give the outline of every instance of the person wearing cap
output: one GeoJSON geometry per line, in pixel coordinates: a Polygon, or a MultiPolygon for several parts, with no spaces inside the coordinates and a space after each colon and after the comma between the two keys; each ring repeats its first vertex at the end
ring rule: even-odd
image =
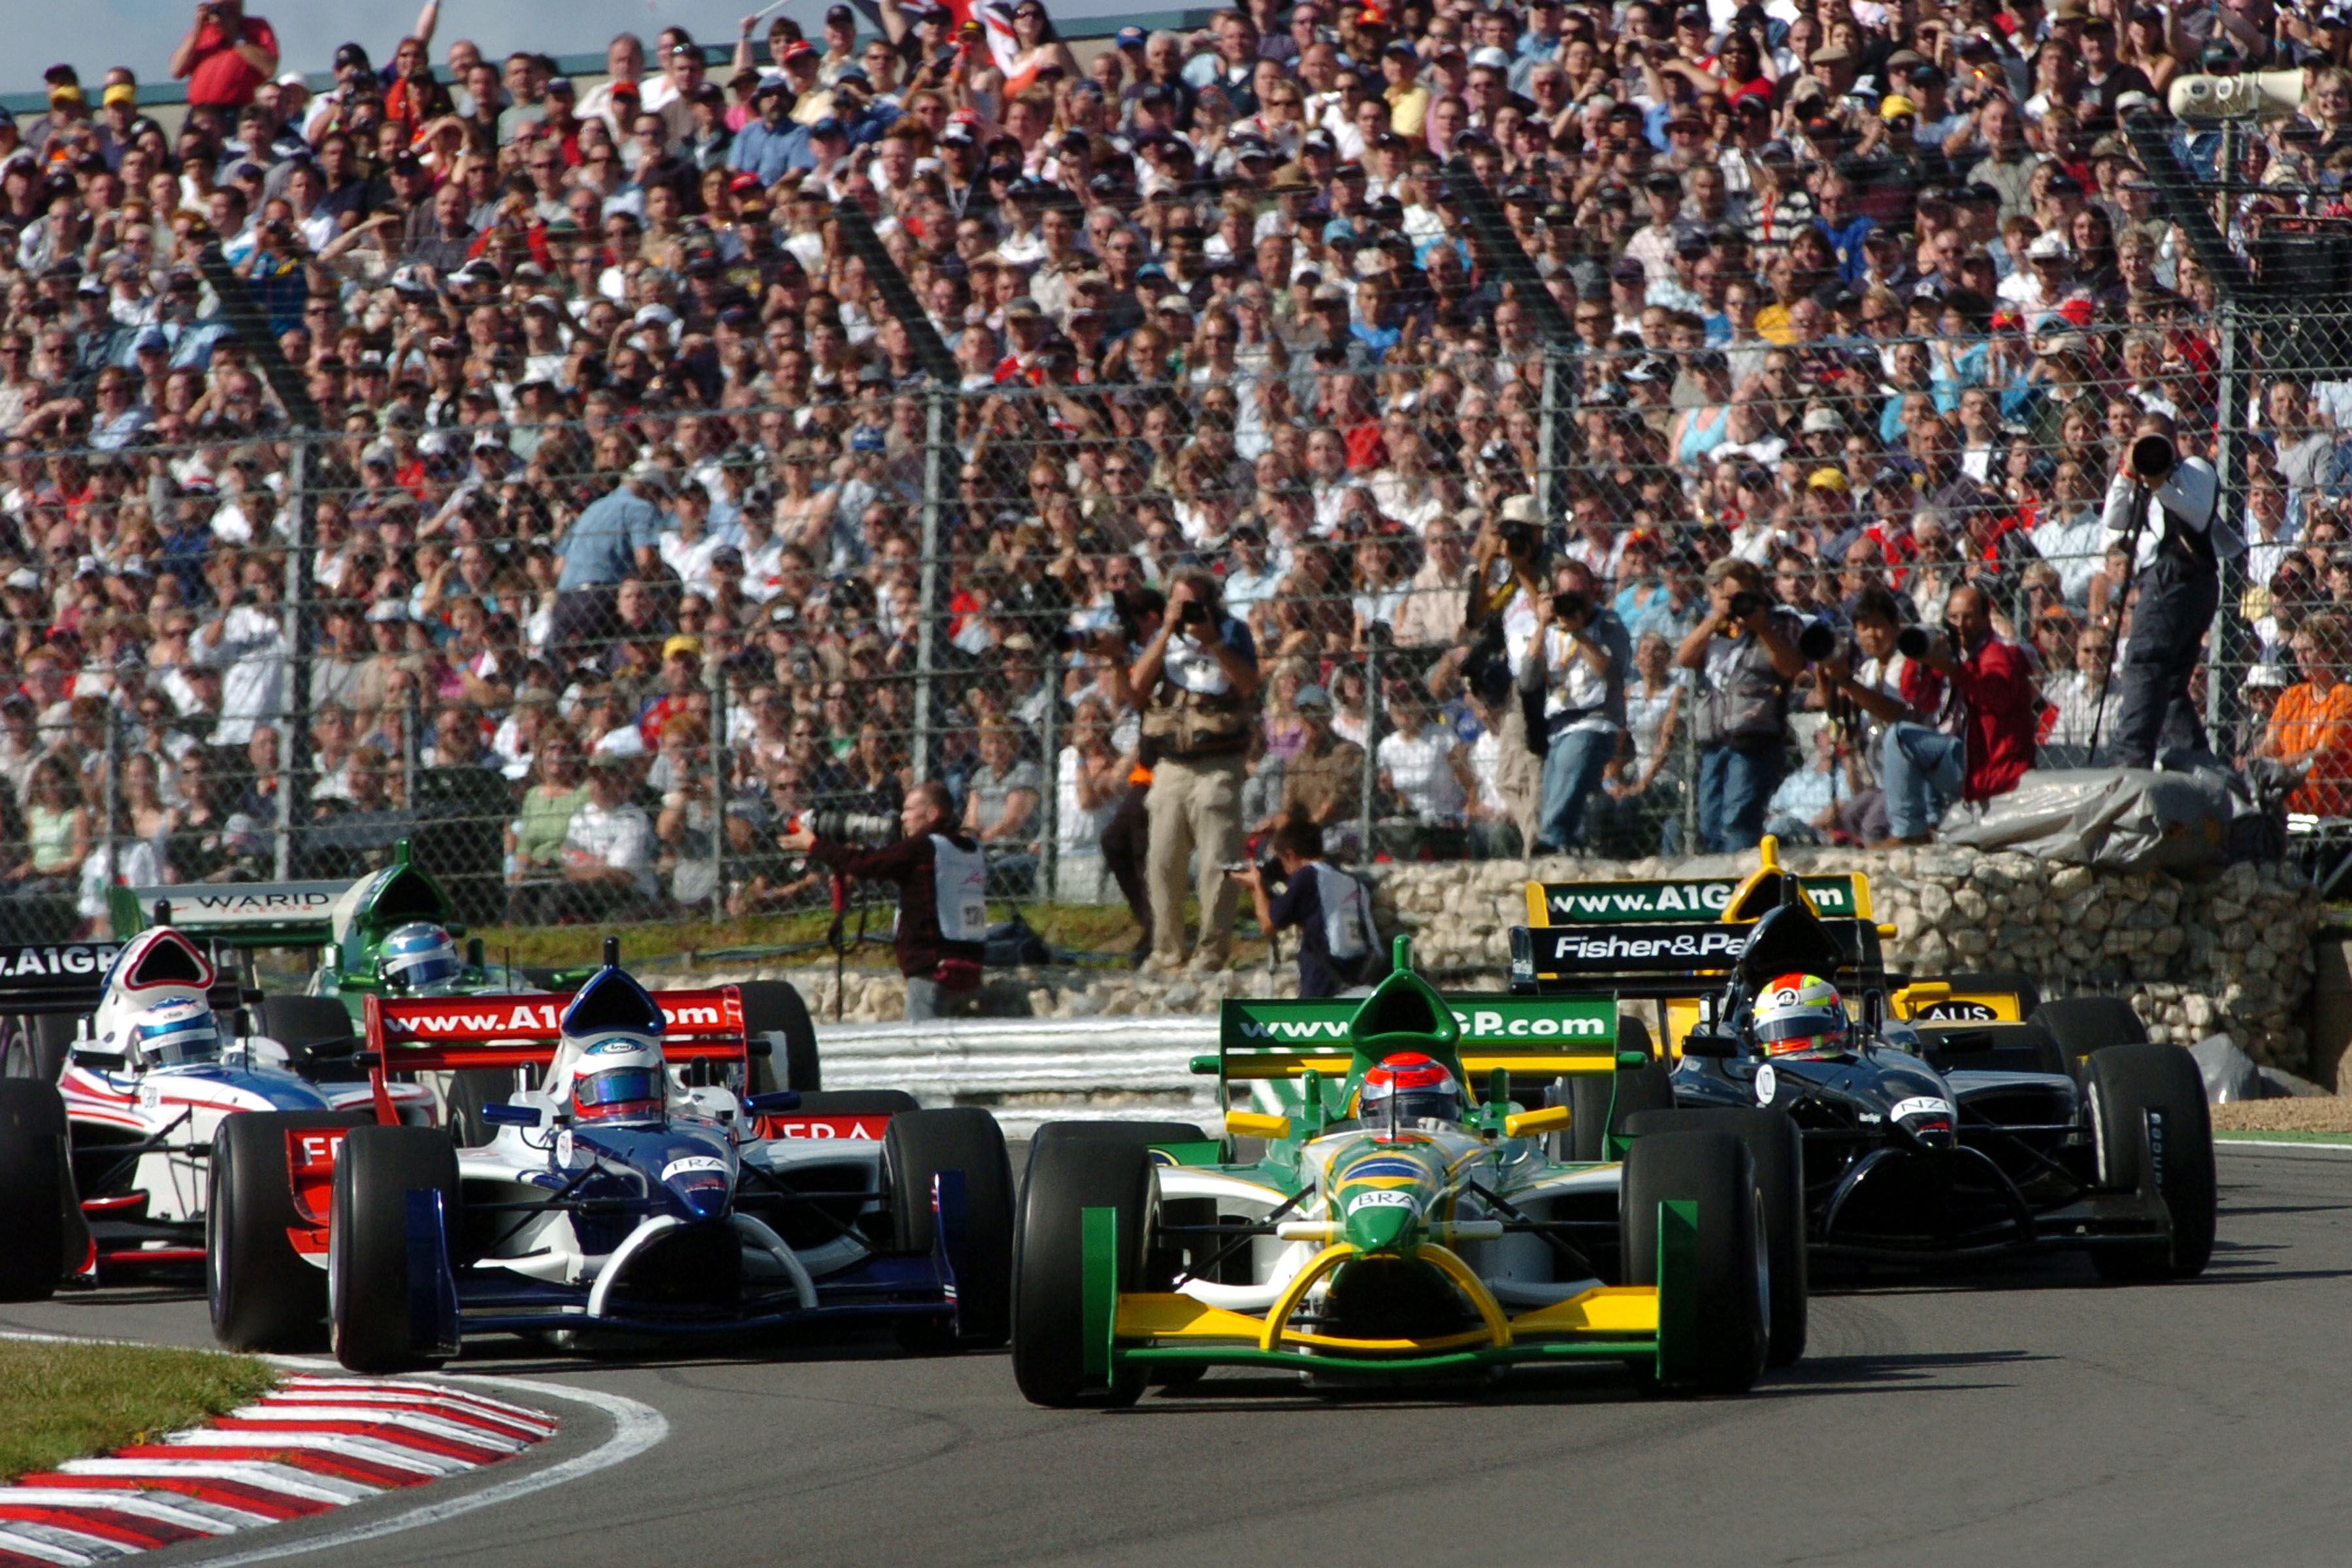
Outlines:
{"type": "Polygon", "coordinates": [[[727,158],[728,167],[752,174],[764,186],[772,186],[791,170],[808,167],[812,163],[809,128],[793,120],[790,112],[794,97],[784,82],[762,80],[754,91],[752,104],[756,118],[747,122],[735,136],[727,158]]]}
{"type": "Polygon", "coordinates": [[[2139,594],[2124,654],[2112,753],[2117,766],[2151,767],[2159,751],[2201,752],[2210,749],[2200,716],[2201,703],[2189,687],[2220,602],[2220,563],[2243,556],[2246,541],[2222,505],[2216,470],[2204,457],[2184,452],[2171,417],[2147,412],[2137,422],[2132,441],[2121,443],[2103,511],[2107,546],[2135,549],[2131,569],[2139,594]]]}

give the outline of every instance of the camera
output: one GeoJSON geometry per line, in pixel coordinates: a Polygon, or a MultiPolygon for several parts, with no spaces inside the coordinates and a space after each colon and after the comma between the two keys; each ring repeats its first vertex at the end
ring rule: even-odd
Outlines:
{"type": "Polygon", "coordinates": [[[1807,622],[1799,634],[1798,647],[1801,656],[1809,661],[1818,663],[1828,659],[1837,652],[1842,639],[1833,626],[1824,620],[1814,617],[1807,622]]]}
{"type": "Polygon", "coordinates": [[[1591,613],[1591,605],[1583,595],[1570,592],[1555,594],[1552,602],[1552,611],[1555,619],[1563,623],[1575,623],[1584,621],[1591,613]]]}
{"type": "Polygon", "coordinates": [[[819,838],[841,842],[866,843],[887,843],[899,837],[900,823],[897,816],[854,812],[835,808],[816,808],[796,814],[785,824],[785,833],[810,832],[819,838]]]}
{"type": "Polygon", "coordinates": [[[1204,625],[1209,621],[1209,606],[1200,600],[1187,600],[1179,616],[1179,624],[1187,626],[1204,625]]]}
{"type": "Polygon", "coordinates": [[[1752,591],[1743,590],[1735,594],[1728,602],[1728,614],[1732,618],[1743,621],[1752,616],[1766,606],[1767,601],[1763,595],[1752,591]]]}
{"type": "MultiPolygon", "coordinates": [[[[1265,860],[1254,864],[1263,885],[1270,893],[1279,893],[1286,886],[1286,876],[1278,861],[1270,858],[1265,860]]],[[[1225,875],[1232,876],[1253,869],[1253,863],[1247,858],[1222,863],[1222,869],[1225,875]]]]}
{"type": "MultiPolygon", "coordinates": [[[[1906,658],[1916,659],[1925,658],[1932,647],[1934,635],[1926,626],[1907,626],[1897,631],[1896,647],[1906,658]]],[[[1957,649],[1961,646],[1959,638],[1948,621],[1939,628],[1948,647],[1957,649]]]]}
{"type": "Polygon", "coordinates": [[[2161,435],[2150,434],[2137,438],[2130,448],[2129,467],[2134,477],[2145,485],[2159,485],[2170,476],[2178,461],[2178,454],[2173,443],[2161,435]]]}
{"type": "Polygon", "coordinates": [[[1531,556],[1535,552],[1539,538],[1536,525],[1527,521],[1510,521],[1500,523],[1497,533],[1507,555],[1517,558],[1531,556]]]}

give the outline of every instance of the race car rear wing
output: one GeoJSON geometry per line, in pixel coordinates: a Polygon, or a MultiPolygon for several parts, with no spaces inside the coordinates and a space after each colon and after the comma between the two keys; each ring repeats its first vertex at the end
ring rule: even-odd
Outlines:
{"type": "MultiPolygon", "coordinates": [[[[1510,985],[1513,994],[1521,996],[1606,990],[1621,996],[1667,999],[1692,996],[1714,990],[1742,960],[1754,924],[1640,922],[1616,926],[1596,925],[1510,928],[1510,985]]],[[[1840,985],[1881,984],[1884,976],[1880,928],[1868,920],[1824,919],[1817,922],[1835,958],[1828,977],[1840,985]]]]}
{"type": "MultiPolygon", "coordinates": [[[[491,1068],[544,1067],[554,1059],[560,1039],[560,1024],[575,994],[533,993],[398,1000],[371,994],[364,998],[364,1042],[372,1069],[378,1074],[491,1068]]],[[[739,988],[728,985],[707,989],[669,991],[652,994],[664,1016],[663,1053],[670,1062],[703,1061],[740,1062],[749,1055],[739,988]]]]}
{"type": "MultiPolygon", "coordinates": [[[[1759,873],[1745,879],[1668,879],[1570,883],[1528,882],[1526,889],[1528,923],[1531,928],[1752,921],[1761,914],[1759,873]]],[[[1871,919],[1872,911],[1867,877],[1860,872],[1797,878],[1815,912],[1825,919],[1871,919]]]]}
{"type": "MultiPolygon", "coordinates": [[[[1444,994],[1455,1024],[1460,1064],[1473,1084],[1497,1067],[1517,1074],[1546,1076],[1615,1069],[1618,1020],[1613,995],[1599,994],[1532,997],[1486,994],[1444,994]]],[[[1357,1062],[1350,1025],[1363,1001],[1360,996],[1311,999],[1226,1000],[1221,1007],[1218,1053],[1192,1058],[1192,1071],[1230,1081],[1294,1079],[1311,1069],[1331,1080],[1344,1079],[1357,1062]]]]}
{"type": "MultiPolygon", "coordinates": [[[[102,999],[106,974],[123,944],[116,941],[50,943],[0,944],[0,1017],[93,1013],[102,999]]],[[[207,998],[215,1010],[226,1013],[245,1001],[232,969],[222,962],[220,953],[203,939],[191,939],[191,944],[210,962],[215,978],[207,998]]]]}
{"type": "Polygon", "coordinates": [[[197,884],[144,887],[114,886],[107,891],[113,936],[121,942],[161,923],[228,948],[322,946],[331,942],[333,910],[352,884],[329,880],[283,883],[197,884]]]}

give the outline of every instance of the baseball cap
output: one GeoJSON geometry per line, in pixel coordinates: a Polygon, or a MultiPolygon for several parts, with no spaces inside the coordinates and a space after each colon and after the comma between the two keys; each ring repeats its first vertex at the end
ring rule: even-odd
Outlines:
{"type": "Polygon", "coordinates": [[[1293,699],[1293,708],[1301,712],[1310,710],[1329,713],[1333,707],[1332,700],[1327,689],[1320,685],[1308,684],[1299,688],[1293,699]]]}
{"type": "Polygon", "coordinates": [[[128,83],[118,83],[106,89],[101,95],[102,106],[109,107],[122,104],[135,105],[137,101],[137,89],[128,83]]]}
{"type": "Polygon", "coordinates": [[[335,51],[332,60],[333,68],[338,70],[352,67],[366,69],[372,65],[367,50],[355,41],[343,43],[335,51]]]}
{"type": "Polygon", "coordinates": [[[372,623],[402,622],[409,619],[407,605],[402,599],[387,598],[378,602],[368,610],[366,619],[372,623]]]}
{"type": "Polygon", "coordinates": [[[700,640],[693,636],[679,634],[669,637],[663,645],[662,657],[666,660],[683,652],[699,659],[702,650],[700,640]]]}
{"type": "Polygon", "coordinates": [[[1496,69],[1508,70],[1510,64],[1509,58],[1500,47],[1486,45],[1477,49],[1469,56],[1469,62],[1473,67],[1496,69]]]}
{"type": "Polygon", "coordinates": [[[1118,29],[1115,37],[1115,45],[1121,48],[1141,47],[1146,43],[1147,34],[1142,27],[1130,25],[1118,29]]]}
{"type": "Polygon", "coordinates": [[[1916,106],[1913,100],[1902,94],[1889,94],[1881,102],[1878,112],[1882,120],[1892,121],[1899,117],[1916,117],[1917,113],[1916,106]]]}

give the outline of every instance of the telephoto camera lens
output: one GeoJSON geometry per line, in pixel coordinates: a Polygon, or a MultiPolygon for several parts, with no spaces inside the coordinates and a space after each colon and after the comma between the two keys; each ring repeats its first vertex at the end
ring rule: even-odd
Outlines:
{"type": "Polygon", "coordinates": [[[1741,591],[1731,597],[1728,605],[1728,613],[1736,619],[1745,620],[1764,607],[1766,602],[1761,595],[1749,591],[1741,591]]]}
{"type": "Polygon", "coordinates": [[[1930,646],[1930,635],[1926,628],[1915,625],[1904,626],[1898,630],[1896,639],[1897,650],[1907,658],[1917,659],[1925,657],[1930,646]]]}

